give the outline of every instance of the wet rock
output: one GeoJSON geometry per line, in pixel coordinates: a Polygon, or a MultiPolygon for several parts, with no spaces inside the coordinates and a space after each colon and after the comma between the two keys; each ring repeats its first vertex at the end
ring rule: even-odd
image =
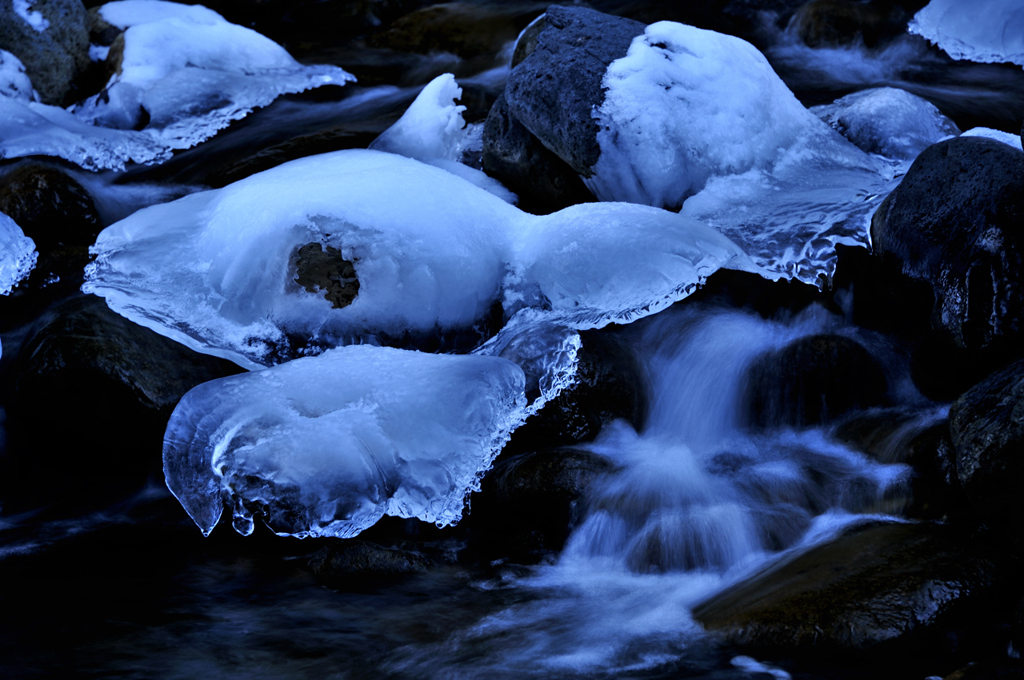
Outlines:
{"type": "Polygon", "coordinates": [[[984,380],[956,400],[950,408],[950,429],[955,450],[958,476],[965,492],[975,506],[993,521],[1013,523],[1024,518],[1024,500],[1020,492],[1024,479],[1024,374],[1024,361],[1018,361],[984,380]]]}
{"type": "Polygon", "coordinates": [[[78,99],[73,81],[89,67],[89,22],[86,10],[81,0],[37,0],[27,4],[27,13],[36,25],[29,24],[15,9],[14,2],[10,0],[0,5],[0,48],[13,53],[22,63],[42,101],[47,104],[66,105],[78,99]]]}
{"type": "Polygon", "coordinates": [[[854,409],[883,405],[887,402],[887,380],[883,369],[865,348],[848,337],[831,334],[821,334],[798,339],[782,349],[765,354],[754,361],[747,372],[744,405],[748,424],[755,427],[808,426],[830,421],[854,409]]]}
{"type": "Polygon", "coordinates": [[[777,654],[785,651],[909,653],[926,650],[953,653],[980,631],[996,611],[991,599],[998,579],[997,566],[986,547],[973,544],[958,528],[937,524],[872,524],[847,530],[837,538],[794,555],[697,605],[692,612],[696,620],[731,643],[777,654]]]}
{"type": "Polygon", "coordinates": [[[883,41],[904,33],[907,23],[912,16],[897,4],[885,2],[859,2],[852,0],[813,0],[804,5],[795,13],[790,22],[791,27],[806,45],[813,47],[830,47],[855,45],[861,43],[871,48],[883,41]]]}
{"type": "Polygon", "coordinates": [[[129,321],[110,311],[99,297],[79,295],[54,306],[32,327],[7,373],[7,445],[3,492],[11,507],[64,498],[109,500],[110,495],[140,488],[150,475],[160,475],[162,439],[167,420],[181,396],[197,384],[242,371],[230,362],[200,354],[129,321]]]}
{"type": "Polygon", "coordinates": [[[642,425],[647,408],[639,364],[626,343],[609,331],[583,331],[581,335],[583,343],[578,355],[577,383],[543,407],[539,412],[513,433],[513,438],[505,448],[515,451],[533,450],[594,440],[604,424],[620,418],[625,419],[638,428],[642,425]]]}
{"type": "Polygon", "coordinates": [[[92,198],[80,183],[58,167],[35,162],[26,162],[15,165],[0,176],[0,211],[14,219],[28,236],[32,238],[42,253],[60,246],[88,246],[93,243],[101,227],[100,220],[92,198]]]}
{"type": "Polygon", "coordinates": [[[643,33],[645,24],[577,7],[551,7],[547,13],[545,30],[540,34],[535,50],[509,74],[505,95],[510,114],[575,171],[585,177],[590,176],[600,154],[597,138],[598,127],[592,111],[603,103],[602,79],[610,63],[626,54],[633,38],[643,33]]]}
{"type": "Polygon", "coordinates": [[[521,2],[486,5],[453,2],[433,5],[412,12],[396,20],[389,29],[375,36],[372,43],[376,46],[421,53],[446,52],[468,59],[487,54],[495,54],[506,44],[511,43],[530,22],[547,9],[547,3],[521,2]]]}
{"type": "Polygon", "coordinates": [[[964,510],[968,506],[957,475],[956,458],[949,432],[948,418],[938,409],[925,410],[902,407],[895,407],[857,412],[850,414],[835,425],[832,434],[838,440],[882,463],[905,463],[913,468],[909,498],[902,499],[896,498],[889,499],[895,506],[888,509],[892,513],[919,519],[939,519],[964,510]]]}
{"type": "Polygon", "coordinates": [[[426,571],[432,564],[430,560],[417,552],[386,547],[372,542],[350,539],[334,540],[310,556],[308,564],[318,580],[331,587],[344,590],[385,583],[426,571]]]}
{"type": "Polygon", "coordinates": [[[504,95],[500,95],[487,116],[483,133],[483,168],[491,176],[499,180],[519,197],[518,208],[537,214],[548,214],[577,203],[595,201],[592,193],[586,188],[578,174],[554,153],[547,148],[510,114],[504,95]]]}
{"type": "Polygon", "coordinates": [[[339,309],[346,307],[353,302],[358,293],[360,285],[354,267],[354,262],[344,259],[339,249],[328,246],[325,251],[321,243],[308,243],[297,248],[290,258],[290,268],[294,273],[294,281],[310,293],[323,292],[323,297],[332,303],[332,308],[339,309]]]}
{"type": "Polygon", "coordinates": [[[580,516],[580,505],[584,492],[595,479],[614,470],[616,466],[607,458],[586,450],[566,448],[531,452],[515,456],[502,456],[482,480],[482,492],[473,496],[470,523],[477,543],[483,545],[486,552],[496,552],[520,561],[535,561],[548,552],[560,550],[580,516]]]}
{"type": "Polygon", "coordinates": [[[904,275],[929,282],[935,295],[933,325],[949,333],[957,346],[969,350],[993,349],[1013,344],[1024,329],[1024,295],[1022,291],[1024,268],[1024,153],[989,138],[961,137],[933,144],[917,158],[898,187],[883,202],[872,218],[871,235],[876,252],[899,262],[904,275]]]}

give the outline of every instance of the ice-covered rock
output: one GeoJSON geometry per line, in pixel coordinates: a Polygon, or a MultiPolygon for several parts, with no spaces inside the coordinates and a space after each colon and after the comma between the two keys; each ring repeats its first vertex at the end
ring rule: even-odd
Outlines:
{"type": "Polygon", "coordinates": [[[1024,150],[1024,139],[1021,135],[1013,134],[998,130],[982,127],[976,127],[963,132],[962,137],[983,137],[999,141],[1019,150],[1024,150]]]}
{"type": "Polygon", "coordinates": [[[0,295],[8,295],[15,286],[29,274],[36,262],[38,255],[33,240],[23,234],[22,229],[6,214],[0,212],[0,295]]]}
{"type": "Polygon", "coordinates": [[[597,135],[601,153],[587,184],[600,200],[617,200],[674,208],[712,225],[745,249],[757,263],[778,276],[819,284],[833,272],[835,243],[867,245],[866,224],[876,197],[891,188],[892,168],[845,141],[800,104],[755,47],[737,38],[670,22],[658,22],[634,39],[626,56],[611,63],[604,78],[605,99],[594,115],[602,129],[597,135]]]}
{"type": "Polygon", "coordinates": [[[127,162],[151,163],[165,160],[171,156],[171,150],[145,133],[128,130],[113,130],[91,125],[61,108],[34,102],[20,101],[0,96],[0,152],[0,158],[11,158],[37,155],[59,157],[90,170],[110,169],[121,170],[127,162]]]}
{"type": "Polygon", "coordinates": [[[105,6],[100,14],[109,24],[126,27],[120,62],[104,91],[77,106],[74,113],[84,120],[118,128],[136,128],[149,115],[144,130],[160,143],[179,150],[201,142],[254,109],[268,104],[279,96],[328,85],[343,85],[354,78],[337,66],[305,66],[295,61],[280,45],[254,31],[225,21],[220,15],[201,7],[186,8],[149,0],[126,0],[105,6]]]}
{"type": "Polygon", "coordinates": [[[39,96],[35,91],[22,63],[15,55],[0,48],[0,96],[24,102],[37,101],[39,96]]]}
{"type": "Polygon", "coordinates": [[[959,127],[927,100],[897,88],[884,87],[868,89],[845,96],[829,104],[814,107],[810,110],[863,151],[903,160],[912,160],[929,145],[958,134],[959,127]]]}
{"type": "Polygon", "coordinates": [[[462,114],[466,110],[466,106],[455,104],[462,97],[462,90],[457,84],[452,74],[442,74],[428,83],[398,121],[379,135],[367,148],[408,157],[436,166],[453,173],[511,203],[516,203],[516,196],[503,187],[501,183],[475,168],[463,164],[459,161],[471,142],[468,128],[462,114]]]}
{"type": "Polygon", "coordinates": [[[627,322],[656,312],[689,294],[718,267],[755,269],[737,245],[697,221],[651,207],[626,204],[585,204],[545,216],[529,215],[455,175],[414,160],[372,150],[348,150],[296,160],[225,187],[142,210],[107,228],[98,237],[84,290],[102,295],[116,312],[190,346],[253,367],[355,341],[414,344],[417,337],[459,336],[475,344],[489,333],[484,326],[498,305],[507,318],[526,306],[543,311],[545,320],[580,329],[627,322]]]}
{"type": "Polygon", "coordinates": [[[524,375],[517,365],[501,358],[469,355],[437,355],[368,346],[351,346],[260,371],[208,382],[190,391],[179,404],[169,422],[164,441],[164,467],[167,484],[205,535],[215,527],[226,505],[231,508],[235,529],[249,535],[257,514],[279,535],[352,537],[387,514],[446,525],[459,521],[466,496],[479,488],[479,479],[525,414],[524,375]]]}
{"type": "Polygon", "coordinates": [[[1002,63],[1009,62],[1024,66],[1024,6],[1017,0],[978,0],[968,3],[957,0],[933,0],[914,16],[907,29],[911,33],[920,35],[939,47],[955,59],[986,63],[1002,63]]]}

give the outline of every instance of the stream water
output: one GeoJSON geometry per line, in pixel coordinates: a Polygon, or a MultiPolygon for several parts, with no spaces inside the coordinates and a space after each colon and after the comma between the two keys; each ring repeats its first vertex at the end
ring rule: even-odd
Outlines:
{"type": "MultiPolygon", "coordinates": [[[[0,519],[0,677],[191,678],[488,678],[637,677],[644,678],[863,677],[863,668],[762,664],[711,642],[689,613],[696,603],[794,549],[824,540],[852,523],[882,517],[897,521],[908,492],[909,470],[905,465],[879,463],[838,442],[827,428],[750,428],[744,403],[747,369],[755,358],[804,336],[832,332],[861,342],[885,366],[891,402],[917,409],[933,420],[945,412],[912,389],[900,351],[816,305],[784,318],[766,319],[748,310],[683,302],[663,313],[616,331],[628,340],[644,371],[650,407],[646,422],[637,430],[620,421],[608,426],[588,448],[614,461],[618,469],[592,485],[564,551],[539,565],[452,563],[392,584],[345,589],[325,588],[306,567],[306,557],[322,543],[281,539],[264,530],[244,539],[221,525],[205,540],[158,479],[130,500],[96,510],[48,508],[0,519]]],[[[363,146],[390,123],[417,92],[405,83],[349,91],[338,101],[314,97],[284,97],[202,146],[158,167],[85,180],[108,223],[138,207],[214,184],[222,168],[237,168],[256,143],[269,147],[327,131],[335,146],[363,146]]],[[[896,85],[932,100],[964,128],[977,124],[1005,127],[1024,110],[1024,73],[1003,67],[952,64],[914,38],[883,49],[808,50],[780,31],[767,53],[784,79],[808,106],[865,86],[896,85]]],[[[501,90],[503,70],[479,78],[479,91],[501,90]]],[[[456,532],[446,543],[453,555],[466,546],[456,532]]],[[[18,337],[4,336],[4,354],[14,354],[18,337]]]]}

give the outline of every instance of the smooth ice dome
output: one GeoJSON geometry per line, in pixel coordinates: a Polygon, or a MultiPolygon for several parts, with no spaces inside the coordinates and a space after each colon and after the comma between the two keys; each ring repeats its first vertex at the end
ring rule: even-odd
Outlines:
{"type": "Polygon", "coordinates": [[[864,197],[887,193],[893,170],[847,142],[801,105],[755,47],[738,38],[671,22],[660,22],[648,26],[644,34],[634,38],[626,56],[611,63],[604,77],[605,101],[593,114],[600,128],[597,137],[601,153],[586,184],[602,201],[625,201],[675,209],[710,224],[738,244],[775,278],[796,278],[821,285],[834,271],[834,243],[867,244],[865,216],[877,202],[864,205],[864,197]],[[814,222],[793,218],[814,205],[814,222]]]}
{"type": "Polygon", "coordinates": [[[125,27],[123,56],[117,71],[102,93],[85,101],[74,109],[79,118],[105,126],[126,129],[138,127],[144,109],[149,118],[145,131],[169,148],[182,149],[195,145],[256,108],[267,105],[281,95],[332,84],[341,86],[354,78],[337,66],[305,66],[297,62],[278,44],[248,28],[226,22],[221,16],[201,6],[177,6],[173,3],[148,0],[126,0],[105,6],[101,13],[109,23],[125,27]]]}
{"type": "Polygon", "coordinates": [[[986,63],[1002,63],[1007,62],[1024,65],[1024,5],[1018,0],[975,0],[971,2],[960,0],[933,0],[914,16],[907,29],[911,33],[920,35],[939,47],[955,59],[986,63]]]}
{"type": "Polygon", "coordinates": [[[83,290],[103,296],[114,311],[196,349],[254,367],[353,342],[415,345],[416,337],[467,337],[471,347],[486,338],[488,321],[498,309],[506,318],[525,307],[543,310],[547,320],[578,328],[592,328],[649,315],[688,295],[720,266],[755,269],[737,245],[700,223],[660,209],[627,204],[584,204],[546,216],[529,215],[455,175],[411,159],[369,150],[347,150],[295,160],[225,187],[141,210],[104,230],[97,239],[83,290]]]}
{"type": "Polygon", "coordinates": [[[33,240],[25,235],[20,227],[8,216],[0,211],[0,295],[8,295],[18,283],[26,277],[35,265],[38,256],[33,240]]]}
{"type": "Polygon", "coordinates": [[[830,104],[813,107],[811,111],[862,150],[892,158],[912,161],[919,153],[932,144],[960,133],[954,122],[943,114],[927,100],[897,88],[885,87],[868,89],[845,96],[830,104]]]}
{"type": "Polygon", "coordinates": [[[282,535],[352,537],[387,514],[445,525],[459,521],[466,496],[479,488],[479,479],[525,416],[524,375],[518,366],[501,358],[470,355],[437,355],[368,346],[352,346],[260,371],[208,382],[188,392],[172,414],[164,439],[164,469],[168,486],[205,535],[215,527],[226,504],[231,509],[235,529],[249,535],[256,513],[275,531],[282,535]]]}

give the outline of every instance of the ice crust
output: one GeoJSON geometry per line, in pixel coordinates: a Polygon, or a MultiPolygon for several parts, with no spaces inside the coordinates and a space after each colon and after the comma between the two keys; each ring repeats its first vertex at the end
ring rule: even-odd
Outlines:
{"type": "Polygon", "coordinates": [[[998,141],[1020,150],[1024,150],[1024,145],[1022,145],[1022,139],[1020,135],[983,127],[975,127],[964,132],[961,136],[972,137],[984,137],[998,141]]]}
{"type": "Polygon", "coordinates": [[[0,212],[0,295],[8,295],[18,283],[26,277],[35,265],[38,256],[34,242],[31,238],[27,237],[17,223],[4,213],[0,212]]]}
{"type": "Polygon", "coordinates": [[[602,152],[587,184],[600,200],[632,202],[675,209],[709,223],[739,245],[774,278],[794,278],[823,286],[834,270],[835,243],[867,244],[865,220],[890,186],[894,174],[890,165],[857,149],[803,107],[753,46],[737,38],[671,22],[657,22],[634,39],[626,56],[612,63],[604,76],[605,100],[594,115],[601,129],[597,137],[602,152]]]}
{"type": "Polygon", "coordinates": [[[118,73],[113,76],[104,91],[75,107],[75,113],[82,119],[110,127],[128,129],[139,125],[143,108],[150,117],[144,131],[171,150],[192,147],[258,107],[265,106],[282,94],[299,92],[329,84],[342,85],[354,79],[350,74],[335,66],[304,66],[295,61],[281,46],[250,29],[227,22],[218,14],[200,6],[192,7],[150,0],[127,0],[106,5],[101,12],[106,21],[125,28],[123,57],[118,73]]]}
{"type": "Polygon", "coordinates": [[[830,104],[813,107],[811,111],[862,150],[896,159],[911,161],[924,149],[934,143],[959,134],[959,127],[927,100],[897,88],[885,87],[868,89],[845,96],[830,104]]]}
{"type": "Polygon", "coordinates": [[[97,260],[87,268],[84,290],[103,296],[115,312],[197,349],[253,368],[343,344],[362,342],[396,344],[412,336],[462,331],[483,338],[476,329],[499,303],[507,319],[523,308],[538,309],[546,321],[577,329],[622,323],[654,313],[689,294],[710,274],[722,266],[754,269],[739,247],[703,224],[660,209],[628,204],[597,203],[574,206],[548,216],[529,215],[451,173],[408,158],[370,150],[347,150],[296,160],[224,187],[144,209],[103,230],[92,250],[97,260]],[[360,288],[351,304],[336,309],[321,291],[311,292],[296,283],[292,254],[306,243],[318,243],[353,263],[360,288]]]}
{"type": "Polygon", "coordinates": [[[245,536],[253,531],[253,516],[258,513],[273,531],[283,535],[352,537],[387,514],[446,525],[459,521],[467,494],[479,488],[479,479],[525,416],[524,374],[514,363],[497,357],[469,355],[438,355],[369,346],[354,346],[330,350],[315,358],[299,359],[273,368],[205,383],[187,393],[172,414],[164,439],[164,467],[167,484],[205,535],[211,533],[226,505],[232,508],[234,528],[245,536]]]}
{"type": "Polygon", "coordinates": [[[961,0],[932,0],[914,16],[908,26],[908,32],[924,37],[955,59],[986,63],[1013,63],[1024,66],[1024,5],[1018,0],[975,0],[968,3],[961,0]]]}

